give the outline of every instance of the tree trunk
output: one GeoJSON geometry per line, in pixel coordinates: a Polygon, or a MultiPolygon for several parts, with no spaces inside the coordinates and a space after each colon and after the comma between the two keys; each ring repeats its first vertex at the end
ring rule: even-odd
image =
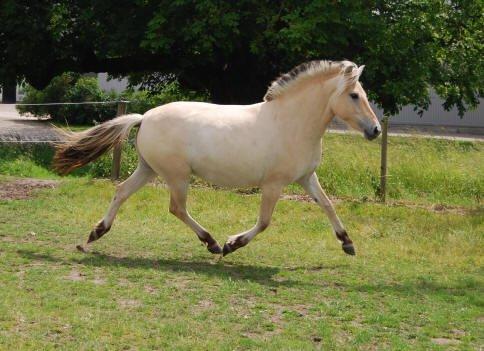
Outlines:
{"type": "Polygon", "coordinates": [[[2,83],[2,103],[15,103],[16,101],[16,82],[15,78],[11,79],[10,79],[6,77],[2,83]]]}

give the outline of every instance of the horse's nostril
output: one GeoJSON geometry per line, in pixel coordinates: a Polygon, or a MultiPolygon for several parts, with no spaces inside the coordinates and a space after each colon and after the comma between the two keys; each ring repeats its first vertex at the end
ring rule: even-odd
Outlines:
{"type": "Polygon", "coordinates": [[[374,131],[374,135],[378,135],[380,133],[380,129],[379,126],[375,126],[374,131]]]}

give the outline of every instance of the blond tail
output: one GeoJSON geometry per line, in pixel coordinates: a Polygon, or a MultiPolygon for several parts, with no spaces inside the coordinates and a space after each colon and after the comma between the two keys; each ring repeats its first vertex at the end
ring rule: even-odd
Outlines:
{"type": "Polygon", "coordinates": [[[55,170],[61,174],[66,174],[95,160],[116,145],[122,143],[127,137],[131,129],[135,126],[140,124],[143,116],[139,114],[128,114],[130,115],[121,116],[103,123],[87,130],[78,133],[61,130],[63,137],[61,141],[56,144],[56,152],[53,161],[53,166],[55,170]]]}

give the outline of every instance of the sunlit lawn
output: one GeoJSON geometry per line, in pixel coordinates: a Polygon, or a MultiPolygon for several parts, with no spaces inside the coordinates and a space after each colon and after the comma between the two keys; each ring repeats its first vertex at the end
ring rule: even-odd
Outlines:
{"type": "MultiPolygon", "coordinates": [[[[20,200],[0,200],[0,350],[255,350],[478,350],[484,347],[483,262],[484,210],[482,204],[484,188],[484,143],[391,137],[389,148],[389,205],[377,204],[375,194],[378,189],[379,144],[353,135],[327,135],[324,142],[323,163],[317,172],[323,185],[336,200],[337,210],[356,246],[357,256],[352,258],[343,253],[325,216],[314,203],[282,199],[277,206],[272,226],[247,246],[221,260],[208,253],[192,232],[168,212],[168,191],[162,186],[150,185],[132,197],[123,207],[110,233],[94,244],[88,254],[77,251],[74,246],[85,242],[91,228],[106,210],[114,189],[110,181],[87,178],[109,174],[111,162],[108,156],[69,178],[60,179],[48,167],[53,152],[46,146],[21,147],[0,145],[0,182],[10,182],[18,176],[60,180],[57,188],[35,192],[31,198],[20,200]]],[[[232,191],[212,189],[197,180],[189,198],[190,212],[222,243],[231,235],[251,227],[256,221],[259,199],[257,194],[245,195],[232,191]]],[[[128,173],[136,166],[136,153],[128,146],[123,155],[123,175],[128,173]]],[[[301,194],[301,188],[290,186],[285,193],[301,194]]]]}
{"type": "MultiPolygon", "coordinates": [[[[168,212],[168,191],[160,186],[148,186],[131,198],[122,209],[110,233],[94,244],[88,254],[76,251],[75,246],[86,241],[91,226],[103,215],[112,195],[113,186],[110,182],[71,178],[63,181],[57,189],[39,191],[31,199],[0,201],[0,350],[150,350],[313,350],[463,350],[478,349],[484,345],[483,276],[482,266],[484,219],[483,208],[472,205],[436,212],[429,206],[390,206],[358,201],[340,201],[337,210],[356,245],[357,256],[351,257],[344,254],[334,237],[328,221],[315,204],[289,200],[279,201],[272,226],[246,247],[220,261],[201,246],[193,233],[168,212]]],[[[223,244],[227,236],[248,228],[256,221],[258,195],[243,195],[228,191],[197,188],[191,191],[189,207],[193,215],[223,244]]]]}

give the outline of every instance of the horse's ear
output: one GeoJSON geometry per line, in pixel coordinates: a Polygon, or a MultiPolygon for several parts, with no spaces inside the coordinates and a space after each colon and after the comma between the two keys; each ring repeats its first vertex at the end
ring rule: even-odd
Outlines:
{"type": "Polygon", "coordinates": [[[358,67],[358,77],[361,76],[362,73],[365,67],[365,65],[360,65],[362,66],[358,67]]]}
{"type": "Polygon", "coordinates": [[[351,65],[349,66],[347,66],[344,71],[344,75],[351,75],[352,72],[355,67],[351,65]]]}

